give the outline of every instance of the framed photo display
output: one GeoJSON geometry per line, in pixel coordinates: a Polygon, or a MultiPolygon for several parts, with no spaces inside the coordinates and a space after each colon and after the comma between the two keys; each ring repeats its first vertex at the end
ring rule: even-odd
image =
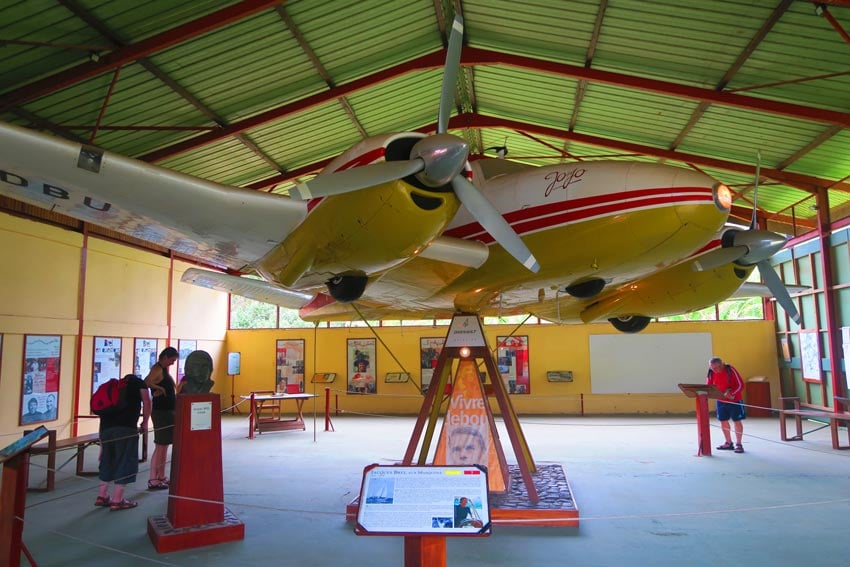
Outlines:
{"type": "Polygon", "coordinates": [[[420,350],[421,390],[423,394],[427,393],[437,362],[445,341],[445,337],[422,337],[420,340],[420,350]]]}
{"type": "Polygon", "coordinates": [[[497,340],[497,359],[498,369],[509,394],[530,394],[529,352],[528,341],[528,336],[513,336],[509,337],[499,336],[497,340]]]}
{"type": "Polygon", "coordinates": [[[188,355],[197,350],[197,340],[182,340],[178,340],[178,352],[179,356],[178,361],[177,374],[174,381],[178,384],[185,374],[185,362],[188,355]]]}
{"type": "Polygon", "coordinates": [[[375,367],[376,353],[376,339],[347,339],[347,389],[348,393],[367,394],[376,394],[376,382],[375,375],[377,371],[375,367]]]}
{"type": "Polygon", "coordinates": [[[799,335],[800,341],[800,349],[802,368],[802,375],[803,379],[809,381],[820,382],[822,377],[821,370],[821,366],[820,343],[818,331],[814,330],[801,330],[799,335]]]}
{"type": "Polygon", "coordinates": [[[20,418],[20,425],[49,421],[57,419],[61,353],[61,336],[46,335],[24,335],[24,356],[20,418]]]}
{"type": "Polygon", "coordinates": [[[122,349],[122,339],[114,337],[94,337],[93,359],[92,370],[92,393],[102,384],[113,378],[120,378],[121,353],[122,349]]]}
{"type": "Polygon", "coordinates": [[[297,340],[277,340],[276,345],[275,384],[275,393],[304,393],[304,358],[305,340],[295,339],[297,340]]]}
{"type": "Polygon", "coordinates": [[[156,363],[158,359],[158,344],[157,339],[145,338],[136,338],[134,342],[134,352],[133,373],[142,379],[146,377],[150,370],[156,363]]]}

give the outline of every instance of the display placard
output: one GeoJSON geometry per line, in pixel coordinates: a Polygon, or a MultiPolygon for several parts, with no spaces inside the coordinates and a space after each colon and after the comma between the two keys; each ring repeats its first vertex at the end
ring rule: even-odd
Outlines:
{"type": "Polygon", "coordinates": [[[227,373],[232,376],[239,375],[241,371],[241,352],[229,352],[227,356],[227,373]]]}
{"type": "Polygon", "coordinates": [[[314,373],[314,374],[311,380],[312,383],[333,383],[336,377],[336,373],[330,372],[325,373],[314,373]]]}
{"type": "Polygon", "coordinates": [[[410,374],[406,372],[388,372],[385,377],[385,383],[400,383],[409,382],[410,374]]]}
{"type": "Polygon", "coordinates": [[[354,531],[358,535],[432,535],[455,536],[489,536],[492,530],[489,512],[487,469],[482,466],[403,466],[374,464],[365,468],[361,488],[357,519],[354,531]]]}

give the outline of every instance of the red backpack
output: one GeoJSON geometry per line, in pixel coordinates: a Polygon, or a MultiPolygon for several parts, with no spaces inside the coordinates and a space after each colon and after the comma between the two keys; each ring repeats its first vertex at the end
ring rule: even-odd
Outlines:
{"type": "Polygon", "coordinates": [[[128,377],[126,376],[120,379],[111,379],[100,385],[91,397],[90,406],[92,413],[99,416],[111,416],[119,414],[128,408],[127,391],[128,377]]]}

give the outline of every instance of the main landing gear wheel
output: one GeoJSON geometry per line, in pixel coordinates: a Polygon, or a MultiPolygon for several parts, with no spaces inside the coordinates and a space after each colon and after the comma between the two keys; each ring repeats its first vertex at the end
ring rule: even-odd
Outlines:
{"type": "Polygon", "coordinates": [[[641,316],[625,316],[627,317],[611,318],[608,320],[618,331],[626,333],[636,333],[641,331],[647,327],[651,320],[649,317],[641,316]]]}
{"type": "Polygon", "coordinates": [[[365,275],[340,275],[332,278],[326,282],[330,295],[337,301],[344,303],[352,302],[360,298],[364,292],[368,279],[365,275]]]}

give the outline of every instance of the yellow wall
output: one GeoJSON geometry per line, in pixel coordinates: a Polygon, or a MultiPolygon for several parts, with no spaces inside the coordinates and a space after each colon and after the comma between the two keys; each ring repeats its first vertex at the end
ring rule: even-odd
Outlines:
{"type": "MultiPolygon", "coordinates": [[[[376,363],[373,370],[378,380],[378,395],[346,394],[347,339],[374,337],[366,328],[339,329],[233,330],[227,334],[226,350],[241,353],[241,372],[233,384],[236,396],[249,394],[251,390],[274,389],[275,346],[278,339],[305,339],[305,370],[308,392],[324,395],[324,385],[309,384],[309,378],[316,372],[337,372],[337,379],[329,385],[333,396],[338,396],[340,409],[356,412],[411,414],[418,412],[422,399],[413,383],[383,383],[386,372],[409,371],[417,384],[420,378],[419,357],[419,338],[444,336],[448,327],[383,327],[376,330],[389,351],[378,341],[376,363]],[[401,366],[389,355],[390,350],[400,362],[401,366]]],[[[519,414],[578,414],[582,412],[589,414],[689,413],[694,411],[694,402],[680,394],[643,394],[591,395],[590,354],[589,347],[590,335],[617,333],[609,324],[594,325],[532,325],[521,328],[516,334],[529,336],[531,394],[510,396],[519,414]],[[572,370],[574,382],[547,382],[547,370],[572,370]]],[[[778,397],[778,367],[773,323],[769,321],[736,321],[732,322],[687,322],[653,323],[644,333],[711,333],[713,351],[738,368],[745,380],[753,375],[770,377],[772,397],[778,397]]],[[[635,362],[635,380],[664,364],[664,360],[645,360],[635,362]]],[[[496,337],[508,335],[515,326],[487,326],[485,330],[489,345],[495,344],[496,337]]],[[[681,382],[704,382],[703,375],[682,378],[681,382]]]]}
{"type": "MultiPolygon", "coordinates": [[[[4,267],[4,275],[0,279],[0,330],[2,337],[0,368],[0,431],[10,435],[26,428],[18,425],[21,409],[24,334],[60,335],[62,339],[57,420],[42,424],[70,436],[77,415],[87,415],[92,383],[93,337],[122,337],[121,374],[133,372],[134,338],[156,338],[160,350],[170,343],[177,348],[179,339],[197,339],[198,349],[208,351],[216,362],[213,378],[219,385],[226,381],[226,367],[222,364],[227,317],[227,296],[178,281],[189,264],[120,244],[92,237],[85,239],[81,234],[0,213],[0,261],[4,267]],[[82,320],[78,318],[80,290],[80,274],[83,269],[85,273],[82,320]],[[75,394],[80,402],[74,407],[75,394]]],[[[79,433],[95,431],[97,419],[81,418],[78,424],[79,433]]]]}
{"type": "MultiPolygon", "coordinates": [[[[44,424],[70,436],[77,415],[87,415],[91,389],[94,336],[122,337],[121,373],[132,373],[134,338],[157,338],[159,350],[168,344],[177,347],[179,339],[197,339],[197,348],[209,352],[214,360],[213,391],[223,395],[222,407],[228,407],[232,388],[237,397],[255,390],[273,389],[276,339],[304,339],[307,391],[323,394],[324,386],[308,383],[314,372],[337,372],[336,382],[330,385],[343,410],[373,413],[416,414],[423,400],[419,390],[419,338],[444,336],[447,327],[386,327],[377,329],[388,350],[378,341],[376,363],[372,369],[378,380],[378,395],[350,395],[346,393],[346,339],[373,337],[367,328],[226,331],[227,295],[179,282],[189,264],[130,247],[0,213],[0,257],[5,273],[0,279],[0,329],[2,344],[0,367],[0,433],[18,434],[22,386],[24,334],[61,335],[62,341],[58,419],[44,424]],[[241,374],[233,380],[226,374],[226,352],[241,352],[241,374]],[[386,372],[409,371],[414,379],[408,383],[383,383],[386,372]],[[83,321],[78,320],[80,273],[85,269],[83,321]],[[72,405],[76,394],[80,404],[72,405]]],[[[677,394],[591,395],[589,335],[616,333],[608,324],[567,326],[537,325],[522,328],[518,333],[529,337],[531,394],[511,396],[520,414],[547,413],[692,413],[693,402],[677,394]],[[575,380],[570,383],[547,383],[546,370],[572,370],[575,380]]],[[[737,366],[745,378],[757,375],[769,376],[774,399],[779,393],[773,322],[768,321],[711,323],[653,323],[644,333],[711,332],[713,351],[737,366]]],[[[664,361],[636,361],[635,380],[664,361]]],[[[487,327],[488,341],[493,344],[497,335],[509,335],[514,326],[487,327]]],[[[93,431],[97,422],[93,419],[80,419],[79,432],[93,431]]],[[[702,381],[704,376],[693,376],[690,381],[702,381]]]]}

